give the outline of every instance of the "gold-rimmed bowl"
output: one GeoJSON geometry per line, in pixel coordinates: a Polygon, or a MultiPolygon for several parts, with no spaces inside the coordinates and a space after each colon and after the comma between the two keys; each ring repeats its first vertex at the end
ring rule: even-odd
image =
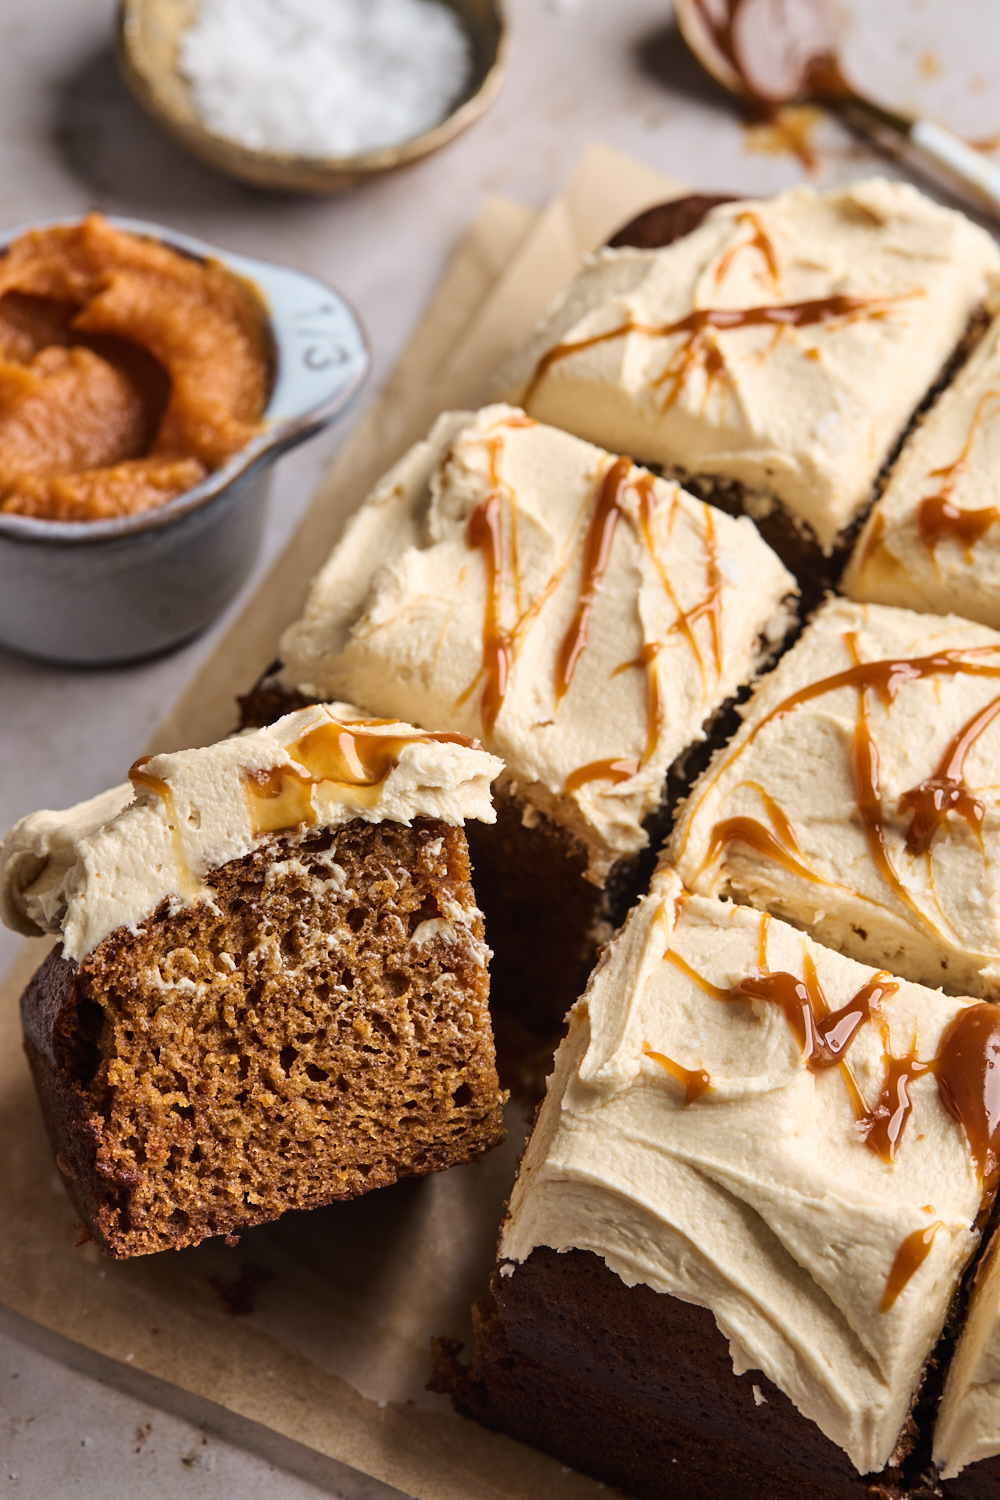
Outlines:
{"type": "Polygon", "coordinates": [[[294,193],[324,193],[342,190],[408,165],[439,149],[478,119],[495,97],[505,72],[508,37],[501,0],[444,0],[457,14],[472,42],[473,72],[463,96],[439,125],[398,145],[347,157],[304,156],[246,148],[207,129],[195,110],[190,88],[178,65],[182,37],[197,15],[199,0],[121,0],[118,24],[118,55],[124,78],[138,102],[161,129],[189,152],[216,170],[261,188],[294,193]]]}

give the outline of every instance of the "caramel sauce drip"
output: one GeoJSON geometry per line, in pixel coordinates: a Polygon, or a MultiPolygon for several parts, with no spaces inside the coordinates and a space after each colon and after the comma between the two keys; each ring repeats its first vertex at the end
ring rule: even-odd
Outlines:
{"type": "Polygon", "coordinates": [[[879,778],[879,754],[867,720],[862,698],[862,704],[852,738],[852,767],[855,784],[855,799],[861,818],[869,851],[876,866],[888,886],[911,912],[923,921],[923,915],[910,893],[902,883],[890,856],[882,814],[879,778]]]}
{"type": "Polygon", "coordinates": [[[937,1231],[945,1226],[941,1221],[935,1221],[924,1228],[915,1230],[903,1241],[893,1261],[880,1305],[880,1311],[884,1313],[890,1310],[909,1281],[927,1258],[937,1231]]]}
{"type": "MultiPolygon", "coordinates": [[[[704,691],[707,685],[703,657],[692,626],[701,619],[708,618],[716,680],[722,673],[722,576],[718,561],[717,541],[710,507],[704,506],[707,589],[705,596],[687,611],[682,610],[658,552],[652,532],[652,514],[654,502],[654,480],[652,475],[640,473],[629,482],[638,496],[640,528],[647,550],[657,568],[662,586],[677,615],[668,632],[682,633],[698,665],[704,691]]],[[[659,740],[662,706],[656,660],[664,642],[654,641],[646,644],[636,659],[620,664],[612,676],[630,668],[643,668],[647,674],[647,741],[642,760],[595,761],[570,774],[564,788],[568,794],[591,780],[603,779],[622,780],[626,776],[610,773],[608,769],[632,765],[631,776],[652,758],[659,740]]],[[[564,641],[560,656],[560,669],[564,656],[574,667],[581,648],[574,649],[580,634],[575,630],[582,615],[578,608],[577,618],[564,641]]],[[[621,497],[615,500],[615,512],[620,513],[621,497]]],[[[595,527],[593,521],[588,536],[588,546],[595,527]]],[[[581,594],[581,610],[585,595],[581,594]]]]}
{"type": "Polygon", "coordinates": [[[612,548],[632,465],[629,457],[618,457],[604,474],[592,511],[584,543],[578,604],[572,621],[559,648],[556,665],[556,703],[560,702],[570,686],[581,654],[586,647],[592,613],[602,588],[604,577],[610,562],[612,548]]]}
{"type": "MultiPolygon", "coordinates": [[[[877,973],[842,1006],[831,1011],[810,954],[805,953],[803,978],[784,971],[770,971],[766,965],[766,924],[762,922],[758,948],[758,970],[727,990],[711,984],[670,948],[663,956],[713,999],[724,1001],[761,1001],[775,1005],[782,1011],[810,1072],[818,1073],[834,1067],[840,1070],[852,1101],[862,1141],[887,1164],[893,1160],[912,1107],[908,1089],[910,1079],[938,1065],[920,1062],[913,1054],[897,1059],[889,1050],[887,1037],[883,1035],[886,1075],[876,1104],[868,1106],[849,1066],[847,1052],[863,1026],[879,1021],[882,1003],[900,988],[884,970],[877,973]]],[[[1000,1025],[1000,1008],[987,1007],[995,1011],[1000,1025]]]]}
{"type": "Polygon", "coordinates": [[[177,868],[180,894],[187,896],[195,895],[200,889],[200,883],[196,878],[188,862],[171,787],[164,779],[155,776],[143,769],[153,757],[145,756],[135,760],[128,773],[128,779],[135,788],[141,787],[154,793],[162,802],[167,815],[174,857],[177,868]]]}
{"type": "Polygon", "coordinates": [[[686,612],[679,611],[677,621],[670,627],[672,631],[680,631],[693,640],[692,626],[703,618],[708,618],[716,680],[722,673],[722,574],[719,566],[717,540],[710,507],[706,505],[704,509],[705,531],[706,595],[686,612]]]}
{"type": "Polygon", "coordinates": [[[901,795],[899,813],[911,812],[911,819],[906,835],[906,850],[912,855],[926,852],[950,811],[958,814],[979,838],[986,810],[984,803],[975,796],[963,781],[964,763],[974,743],[1000,713],[1000,695],[983,708],[956,733],[947,746],[933,775],[901,795]]]}
{"type": "Polygon", "coordinates": [[[638,772],[641,766],[637,760],[630,758],[615,759],[611,758],[589,763],[572,772],[566,779],[564,789],[567,794],[571,794],[582,786],[594,780],[608,780],[615,784],[633,778],[638,772]]]}
{"type": "Polygon", "coordinates": [[[339,787],[350,790],[350,803],[360,806],[376,806],[385,783],[407,745],[425,743],[451,743],[472,747],[474,742],[457,734],[442,732],[405,735],[381,735],[370,732],[377,720],[346,725],[334,720],[316,726],[287,749],[294,763],[264,771],[244,772],[253,836],[316,824],[319,815],[313,801],[313,788],[320,783],[331,790],[339,787]]]}
{"type": "Polygon", "coordinates": [[[932,553],[943,539],[948,538],[961,542],[968,554],[980,540],[992,524],[1000,518],[1000,509],[993,506],[968,510],[960,509],[944,495],[934,495],[921,500],[916,513],[917,526],[922,542],[932,553]]]}
{"type": "MultiPolygon", "coordinates": [[[[748,816],[737,816],[722,820],[713,826],[708,849],[702,868],[707,869],[729,844],[738,842],[746,845],[758,853],[781,865],[792,874],[815,884],[819,880],[807,867],[794,857],[785,843],[758,821],[748,816]]],[[[781,817],[783,829],[791,832],[787,819],[782,812],[781,817]]]]}
{"type": "Polygon", "coordinates": [[[702,1069],[691,1070],[684,1067],[665,1055],[650,1048],[648,1044],[644,1044],[643,1052],[674,1078],[683,1085],[685,1091],[684,1106],[689,1105],[711,1088],[711,1079],[708,1073],[702,1069]]]}
{"type": "Polygon", "coordinates": [[[901,1138],[912,1109],[909,1086],[912,1079],[927,1071],[930,1065],[920,1061],[912,1052],[898,1058],[886,1050],[884,1057],[887,1072],[878,1099],[874,1106],[866,1106],[858,1111],[858,1121],[866,1145],[887,1164],[893,1162],[901,1138]]]}
{"type": "Polygon", "coordinates": [[[677,617],[671,629],[682,633],[698,665],[702,681],[703,694],[707,685],[702,654],[691,625],[689,615],[683,611],[667,572],[653,535],[652,522],[655,500],[655,478],[647,472],[640,472],[632,482],[638,498],[640,528],[647,551],[657,570],[663,589],[675,611],[677,617]]]}
{"type": "Polygon", "coordinates": [[[809,1070],[815,1072],[839,1065],[860,1027],[876,1018],[882,1000],[899,989],[884,972],[878,973],[840,1009],[831,1012],[813,963],[807,953],[805,960],[805,974],[802,980],[787,972],[764,970],[740,980],[727,994],[730,999],[756,999],[779,1005],[799,1045],[809,1070]]]}
{"type": "Polygon", "coordinates": [[[939,490],[920,501],[916,513],[916,522],[919,535],[926,549],[932,553],[946,537],[961,542],[968,555],[993,523],[1000,518],[1000,511],[995,505],[967,511],[955,505],[952,498],[958,481],[967,468],[975,438],[990,405],[997,401],[997,391],[986,391],[977,405],[965,443],[957,458],[950,464],[931,471],[929,478],[941,480],[939,490]]]}
{"type": "Polygon", "coordinates": [[[674,949],[668,947],[663,956],[665,961],[669,962],[706,994],[719,1001],[728,1001],[731,997],[731,991],[715,985],[709,981],[683,959],[674,949]]]}
{"type": "Polygon", "coordinates": [[[736,224],[748,224],[751,230],[749,238],[730,246],[720,259],[714,274],[716,287],[723,281],[737,255],[748,249],[755,249],[760,253],[766,264],[771,280],[776,284],[779,279],[779,268],[775,249],[758,216],[750,211],[743,211],[736,216],[736,224]]]}
{"type": "Polygon", "coordinates": [[[244,773],[250,811],[253,837],[315,824],[318,817],[313,801],[313,780],[308,774],[290,766],[281,766],[269,770],[244,773]]]}
{"type": "Polygon", "coordinates": [[[481,713],[485,730],[492,732],[505,696],[512,662],[512,638],[500,623],[503,568],[503,546],[500,496],[494,492],[473,511],[467,524],[466,537],[468,546],[481,552],[486,573],[486,591],[482,637],[482,667],[485,679],[481,700],[481,713]]]}
{"type": "Polygon", "coordinates": [[[943,1107],[963,1128],[980,1178],[989,1197],[995,1191],[998,1168],[998,1139],[1000,1135],[1000,1006],[981,1001],[964,1009],[955,1016],[944,1032],[937,1057],[931,1066],[936,1076],[939,1094],[943,1107]]]}
{"type": "MultiPolygon", "coordinates": [[[[555,363],[576,354],[635,332],[655,339],[684,335],[687,341],[654,384],[673,382],[667,401],[667,406],[675,399],[685,376],[704,348],[709,330],[722,332],[747,327],[770,327],[778,332],[791,327],[799,328],[834,322],[850,322],[862,317],[882,317],[898,298],[836,294],[828,297],[797,302],[742,308],[712,308],[696,309],[675,322],[659,325],[645,324],[630,318],[615,327],[579,340],[563,342],[552,347],[541,356],[523,397],[525,406],[531,400],[541,381],[555,363]]],[[[709,361],[709,376],[722,368],[721,355],[713,348],[709,361]]]]}

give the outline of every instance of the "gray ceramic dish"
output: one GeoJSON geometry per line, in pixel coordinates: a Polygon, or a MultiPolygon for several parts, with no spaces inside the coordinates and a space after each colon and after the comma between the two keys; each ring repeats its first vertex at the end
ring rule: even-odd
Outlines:
{"type": "MultiPolygon", "coordinates": [[[[341,296],[325,283],[291,268],[226,252],[161,226],[124,218],[110,218],[115,227],[152,238],[199,258],[212,258],[255,285],[268,312],[275,357],[274,383],[261,434],[202,483],[155,510],[113,520],[67,523],[0,513],[0,643],[25,654],[70,664],[126,663],[154,655],[191,638],[220,613],[246,579],[259,548],[271,463],[282,453],[340,416],[364,383],[370,365],[366,340],[357,318],[341,296]]],[[[21,225],[0,236],[0,253],[19,234],[39,225],[21,225]]]]}

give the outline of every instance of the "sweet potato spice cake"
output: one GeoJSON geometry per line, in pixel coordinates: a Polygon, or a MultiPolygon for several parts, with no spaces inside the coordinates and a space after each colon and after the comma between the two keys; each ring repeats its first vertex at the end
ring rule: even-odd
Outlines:
{"type": "Polygon", "coordinates": [[[210,746],[136,762],[128,783],[65,812],[37,812],[17,824],[0,850],[0,912],[20,932],[55,932],[62,940],[24,991],[22,1012],[27,1050],[59,1165],[94,1240],[116,1259],[189,1244],[393,1182],[477,1158],[503,1136],[488,1005],[488,950],[470,879],[464,820],[493,818],[489,784],[501,769],[497,759],[455,734],[428,734],[398,722],[365,720],[346,704],[299,710],[267,728],[210,746]]]}
{"type": "Polygon", "coordinates": [[[832,952],[768,914],[685,893],[675,873],[664,867],[602,958],[571,1020],[511,1198],[489,1296],[478,1306],[474,1360],[464,1367],[453,1344],[439,1346],[435,1387],[452,1392],[460,1409],[644,1500],[739,1496],[741,1500],[813,1499],[933,1493],[932,1432],[940,1363],[930,1364],[996,1190],[999,1119],[992,1080],[1000,1055],[1000,1007],[926,989],[832,952]]]}

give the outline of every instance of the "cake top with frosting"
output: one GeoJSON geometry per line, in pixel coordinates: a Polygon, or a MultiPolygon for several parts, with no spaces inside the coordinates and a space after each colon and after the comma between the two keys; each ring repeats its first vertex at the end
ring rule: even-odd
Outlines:
{"type": "Polygon", "coordinates": [[[1000,807],[996,798],[1000,753],[1000,634],[967,620],[832,599],[822,606],[793,648],[755,690],[741,728],[694,785],[670,840],[671,857],[687,887],[702,894],[731,895],[794,921],[824,942],[913,979],[958,993],[1000,996],[1000,807]]]}
{"type": "Polygon", "coordinates": [[[623,459],[501,405],[471,413],[449,413],[391,470],[358,512],[314,582],[304,613],[282,638],[283,682],[307,695],[352,697],[372,710],[474,736],[506,761],[505,778],[523,802],[570,830],[588,849],[591,877],[600,880],[615,861],[645,846],[644,817],[660,803],[666,769],[703,731],[703,722],[748,679],[786,630],[794,580],[746,518],[734,520],[623,459]]]}
{"type": "Polygon", "coordinates": [[[17,823],[0,848],[0,914],[7,925],[26,934],[60,933],[65,957],[80,960],[120,925],[133,930],[166,900],[180,905],[206,897],[209,872],[278,837],[289,838],[356,819],[408,823],[421,816],[460,826],[468,818],[494,822],[490,785],[503,766],[471,740],[449,733],[427,733],[400,721],[366,719],[349,703],[332,703],[298,710],[273,724],[202,748],[156,755],[136,762],[124,784],[65,811],[38,811],[17,823]]]}
{"type": "Polygon", "coordinates": [[[824,192],[800,186],[766,200],[744,200],[716,206],[697,229],[661,250],[609,249],[597,253],[547,312],[525,347],[500,377],[497,391],[535,416],[647,463],[726,478],[778,499],[828,550],[866,501],[883,461],[958,343],[1000,269],[1000,251],[989,235],[961,214],[938,205],[909,185],[872,178],[824,192]]]}
{"type": "Polygon", "coordinates": [[[710,1309],[730,1344],[735,1370],[761,1369],[864,1473],[883,1468],[893,1452],[914,1392],[978,1237],[974,1223],[996,1185],[997,1124],[989,1095],[990,1067],[1000,1046],[1000,1006],[954,998],[892,977],[819,946],[798,930],[747,908],[685,894],[676,874],[663,867],[606,952],[576,1007],[512,1196],[500,1246],[501,1260],[523,1262],[535,1246],[596,1252],[629,1286],[637,1282],[710,1309]]]}
{"type": "Polygon", "coordinates": [[[969,360],[908,439],[856,543],[843,583],[845,593],[860,600],[945,613],[952,611],[1000,628],[1000,316],[996,316],[969,360]]]}

